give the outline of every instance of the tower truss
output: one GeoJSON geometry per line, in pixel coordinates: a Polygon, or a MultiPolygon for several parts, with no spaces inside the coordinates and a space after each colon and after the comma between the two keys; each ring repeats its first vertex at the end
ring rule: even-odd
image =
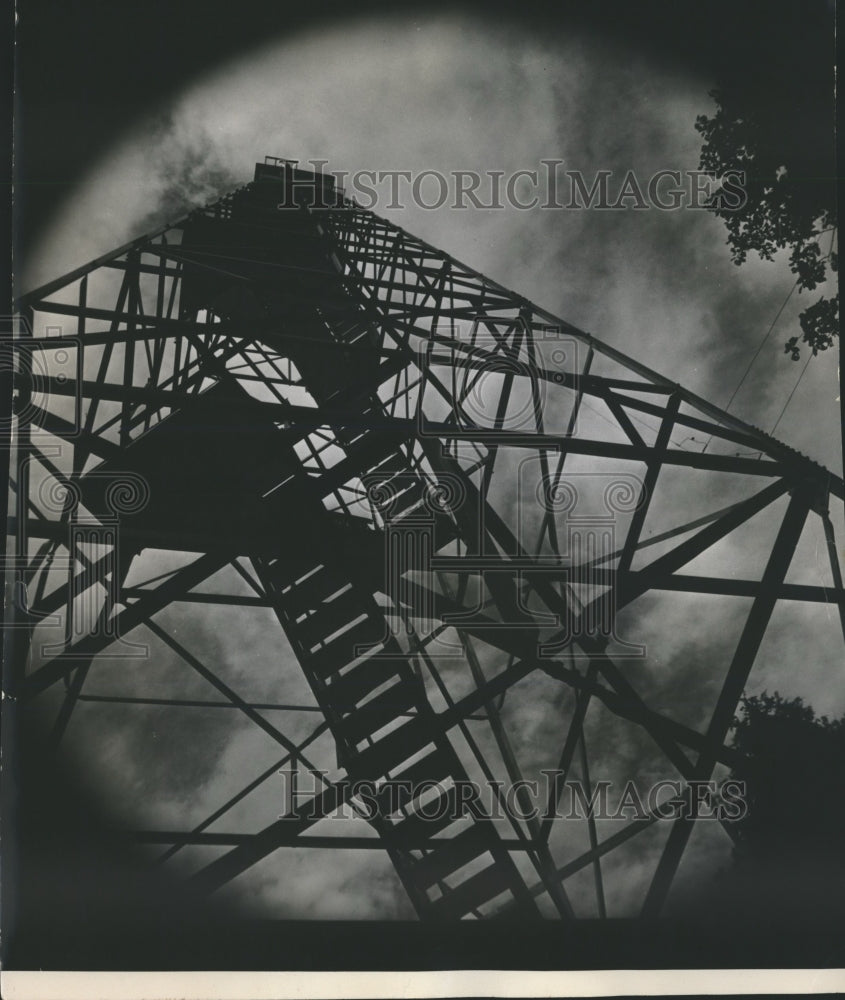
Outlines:
{"type": "MultiPolygon", "coordinates": [[[[840,683],[845,599],[834,525],[842,526],[843,481],[821,466],[347,199],[330,178],[269,157],[248,185],[23,297],[13,346],[16,388],[7,587],[14,613],[6,652],[10,691],[43,720],[53,752],[83,759],[152,863],[173,866],[200,895],[243,884],[257,870],[281,892],[304,866],[321,867],[329,884],[336,858],[379,858],[389,887],[373,912],[432,920],[517,916],[528,919],[660,913],[699,828],[728,845],[734,834],[719,783],[738,761],[728,734],[741,697],[768,663],[767,636],[824,612],[831,635],[813,647],[822,682],[840,683]],[[128,758],[132,745],[156,760],[155,737],[165,743],[159,799],[151,779],[126,789],[144,762],[128,758]],[[650,789],[609,817],[600,800],[646,774],[650,789]]],[[[317,913],[305,896],[284,915],[317,913]]]]}

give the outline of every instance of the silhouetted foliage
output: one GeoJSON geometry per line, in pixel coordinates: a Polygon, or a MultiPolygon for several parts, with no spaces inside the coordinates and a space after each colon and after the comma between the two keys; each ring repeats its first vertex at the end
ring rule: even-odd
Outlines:
{"type": "Polygon", "coordinates": [[[765,693],[743,700],[740,715],[735,721],[733,745],[744,757],[731,776],[746,782],[747,816],[736,823],[737,843],[735,854],[737,862],[789,864],[803,868],[824,858],[826,863],[845,871],[845,721],[816,716],[812,707],[804,704],[801,698],[785,699],[777,692],[771,695],[765,693]]]}
{"type": "Polygon", "coordinates": [[[726,822],[735,839],[730,856],[715,872],[705,866],[676,894],[673,904],[675,914],[694,914],[703,919],[733,924],[742,932],[751,922],[761,927],[778,925],[795,927],[828,922],[845,928],[845,720],[820,717],[800,698],[783,698],[777,691],[743,699],[733,726],[732,746],[739,758],[728,780],[744,782],[745,815],[726,822]]]}
{"type": "MultiPolygon", "coordinates": [[[[756,251],[761,258],[771,260],[779,249],[790,248],[789,261],[800,291],[812,291],[837,269],[833,89],[833,51],[826,66],[825,53],[798,46],[789,59],[765,70],[752,80],[735,79],[711,93],[718,106],[714,116],[699,115],[694,126],[704,139],[699,166],[720,178],[730,171],[741,171],[745,176],[744,189],[748,198],[741,207],[716,195],[707,207],[725,221],[733,262],[742,265],[750,251],[756,251]]],[[[801,313],[802,339],[816,354],[830,347],[838,335],[838,296],[818,299],[801,313]]],[[[785,351],[796,361],[799,356],[799,338],[795,335],[786,342],[785,351]]]]}

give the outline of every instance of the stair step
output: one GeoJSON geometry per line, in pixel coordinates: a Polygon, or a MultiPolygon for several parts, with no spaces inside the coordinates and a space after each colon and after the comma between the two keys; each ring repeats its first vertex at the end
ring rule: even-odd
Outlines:
{"type": "Polygon", "coordinates": [[[294,581],[300,578],[313,569],[321,564],[320,560],[315,554],[292,559],[285,555],[267,564],[267,573],[273,585],[280,590],[288,586],[294,581]]]}
{"type": "Polygon", "coordinates": [[[389,679],[407,675],[408,669],[405,660],[376,657],[368,659],[351,670],[348,674],[334,679],[328,689],[328,694],[334,709],[341,713],[351,711],[359,701],[389,679]],[[404,666],[405,670],[400,671],[404,666]]]}
{"type": "Polygon", "coordinates": [[[473,876],[431,904],[431,913],[438,918],[448,920],[459,919],[487,901],[491,900],[504,891],[512,888],[508,872],[494,864],[473,876]]]}
{"type": "Polygon", "coordinates": [[[491,849],[490,829],[487,824],[473,823],[472,825],[448,840],[437,841],[432,851],[414,864],[414,878],[422,888],[427,888],[491,849]]]}
{"type": "Polygon", "coordinates": [[[422,501],[425,493],[425,485],[420,479],[412,479],[409,475],[407,478],[398,477],[384,485],[385,498],[383,503],[374,504],[378,510],[386,520],[393,521],[405,512],[422,501]],[[391,482],[395,484],[395,492],[392,492],[391,482]]]}
{"type": "Polygon", "coordinates": [[[395,823],[394,829],[398,843],[418,844],[428,839],[458,820],[460,816],[457,806],[458,789],[454,784],[440,794],[438,798],[427,801],[423,807],[423,815],[418,812],[395,823]]]}
{"type": "Polygon", "coordinates": [[[388,817],[416,797],[417,791],[433,782],[440,782],[451,776],[452,762],[449,755],[439,747],[391,778],[392,788],[385,788],[376,795],[380,813],[388,817]],[[409,785],[406,791],[402,786],[409,785]]]}
{"type": "Polygon", "coordinates": [[[309,665],[314,672],[323,679],[336,672],[358,657],[364,655],[366,651],[356,647],[376,647],[385,635],[386,623],[384,618],[372,616],[366,618],[330,641],[326,645],[309,655],[309,665]]]}
{"type": "Polygon", "coordinates": [[[364,778],[379,778],[393,770],[428,744],[433,738],[430,718],[421,718],[417,717],[408,721],[404,725],[379,739],[375,744],[358,754],[353,766],[356,774],[364,778]]]}
{"type": "Polygon", "coordinates": [[[357,590],[353,587],[326,603],[321,603],[308,618],[300,622],[295,623],[294,628],[299,639],[306,648],[310,648],[322,638],[332,634],[339,628],[371,610],[372,600],[368,600],[357,590]]]}
{"type": "Polygon", "coordinates": [[[347,456],[329,469],[320,477],[319,481],[323,494],[327,493],[355,475],[363,477],[374,466],[388,458],[390,454],[395,452],[401,437],[395,431],[389,432],[374,429],[366,431],[352,443],[346,446],[347,456]]]}
{"type": "Polygon", "coordinates": [[[395,451],[390,454],[379,464],[371,469],[367,474],[376,479],[383,479],[388,481],[398,474],[409,471],[410,462],[407,456],[398,451],[395,451]]]}
{"type": "Polygon", "coordinates": [[[363,398],[371,394],[389,378],[406,368],[409,364],[406,358],[393,356],[387,358],[376,364],[363,375],[357,373],[351,384],[345,382],[336,388],[326,399],[327,404],[332,408],[343,409],[350,409],[363,398]]]}
{"type": "Polygon", "coordinates": [[[298,617],[308,611],[320,608],[328,597],[340,589],[346,582],[343,577],[324,567],[281,595],[281,599],[285,612],[293,618],[298,617]]]}
{"type": "Polygon", "coordinates": [[[389,722],[395,720],[403,713],[417,706],[418,688],[410,681],[400,681],[354,712],[342,721],[342,727],[347,738],[355,744],[376,732],[389,722]]]}

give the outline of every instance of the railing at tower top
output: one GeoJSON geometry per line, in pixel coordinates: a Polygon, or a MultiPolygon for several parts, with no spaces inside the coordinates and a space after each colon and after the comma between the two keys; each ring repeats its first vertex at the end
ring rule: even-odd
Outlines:
{"type": "Polygon", "coordinates": [[[298,167],[299,161],[287,158],[266,155],[264,158],[264,164],[274,166],[283,166],[298,167]]]}

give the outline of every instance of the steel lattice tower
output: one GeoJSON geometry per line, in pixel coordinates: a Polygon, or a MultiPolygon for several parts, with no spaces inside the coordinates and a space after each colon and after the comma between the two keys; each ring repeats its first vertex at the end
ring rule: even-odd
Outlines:
{"type": "MultiPolygon", "coordinates": [[[[692,808],[661,824],[657,810],[607,829],[589,809],[579,822],[529,814],[526,785],[501,813],[464,790],[485,778],[503,795],[525,776],[519,705],[535,680],[560,693],[545,759],[566,776],[577,771],[588,796],[601,769],[602,747],[588,739],[587,722],[597,711],[646,743],[680,787],[672,802],[690,806],[690,784],[725,774],[736,759],[726,737],[777,603],[829,607],[845,630],[845,597],[829,505],[843,500],[843,480],[806,458],[348,200],[330,178],[269,157],[251,183],[159,232],[137,240],[25,296],[14,341],[16,382],[8,586],[16,611],[6,650],[19,700],[50,715],[50,744],[60,754],[77,731],[96,731],[97,713],[166,703],[173,719],[209,706],[158,675],[154,696],[120,695],[121,681],[142,678],[160,648],[177,657],[283,754],[267,771],[221,787],[219,808],[199,821],[188,812],[179,829],[134,831],[137,841],[168,846],[163,859],[211,848],[187,875],[198,892],[213,892],[271,856],[284,873],[284,847],[384,851],[419,918],[612,915],[613,852],[648,831],[661,833],[639,900],[644,914],[660,912],[697,821],[692,808]],[[648,701],[640,668],[647,644],[635,624],[656,596],[736,599],[742,614],[727,662],[712,663],[702,725],[648,701]],[[227,629],[233,613],[261,612],[260,640],[278,659],[243,666],[268,678],[304,677],[318,724],[289,736],[273,714],[285,707],[238,693],[238,677],[194,649],[189,618],[177,635],[161,616],[173,607],[230,616],[204,629],[227,629]],[[209,830],[281,767],[317,784],[278,818],[209,830]],[[742,532],[762,517],[772,518],[759,573],[745,576],[725,567],[725,551],[743,551],[742,532]],[[790,583],[788,569],[809,526],[823,539],[824,581],[790,583]],[[367,835],[320,837],[308,831],[343,805],[363,817],[367,835]],[[243,585],[236,594],[208,590],[221,573],[243,585]],[[591,901],[569,887],[578,872],[590,877],[591,901]],[[692,481],[707,510],[679,505],[692,481]],[[103,661],[111,663],[111,686],[90,689],[103,661]],[[326,775],[310,755],[322,746],[326,775]]],[[[549,807],[563,794],[553,783],[549,807]]]]}

